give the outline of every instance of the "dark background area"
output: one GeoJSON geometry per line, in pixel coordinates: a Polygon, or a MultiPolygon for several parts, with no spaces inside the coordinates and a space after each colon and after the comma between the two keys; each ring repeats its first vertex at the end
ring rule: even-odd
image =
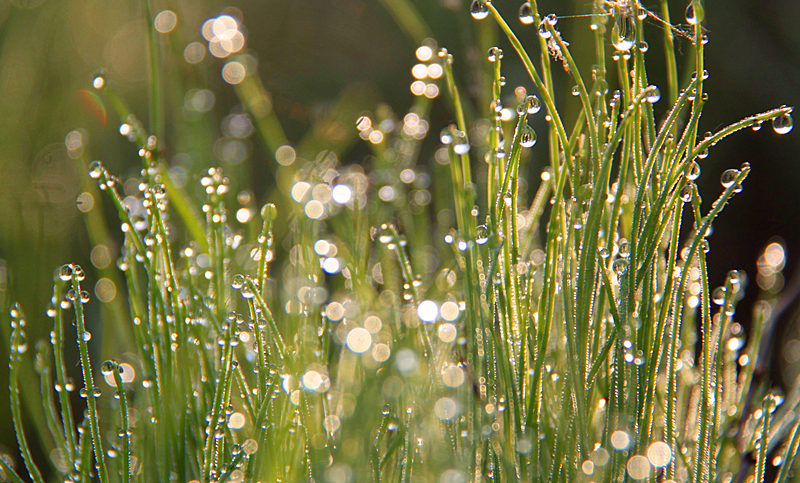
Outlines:
{"type": "MultiPolygon", "coordinates": [[[[141,3],[112,0],[6,0],[0,3],[0,244],[2,306],[19,299],[28,314],[31,340],[45,337],[50,328],[44,315],[54,268],[69,261],[89,265],[87,235],[75,203],[81,173],[62,147],[65,134],[80,127],[88,134],[90,158],[102,158],[112,170],[125,176],[134,174],[139,161],[129,143],[116,134],[118,121],[111,111],[100,117],[82,97],[96,68],[106,67],[109,80],[143,120],[147,117],[147,72],[141,3]]],[[[400,29],[379,0],[270,0],[234,2],[245,24],[248,50],[258,59],[259,72],[292,143],[322,116],[346,87],[361,83],[365,96],[388,104],[397,113],[404,113],[413,100],[408,88],[417,43],[400,29]]],[[[767,127],[757,132],[745,130],[717,145],[703,162],[698,184],[706,206],[720,193],[719,176],[725,170],[749,161],[753,169],[743,188],[714,225],[709,260],[712,287],[722,283],[729,269],[742,269],[751,277],[739,316],[744,325],[755,293],[756,258],[774,236],[784,239],[788,250],[787,279],[800,255],[800,202],[800,130],[780,137],[767,127]]],[[[708,0],[705,23],[711,41],[706,48],[708,100],[700,131],[715,130],[746,116],[785,104],[800,106],[800,2],[784,0],[708,0]]],[[[219,77],[220,62],[208,56],[198,68],[189,70],[181,59],[184,45],[200,40],[200,24],[229,6],[215,1],[154,1],[154,13],[169,8],[178,14],[178,25],[168,39],[162,38],[167,112],[179,112],[187,88],[209,88],[216,94],[216,106],[208,118],[210,132],[218,132],[219,120],[237,104],[232,91],[219,77]]],[[[485,48],[498,33],[470,19],[467,0],[417,0],[413,2],[430,26],[437,41],[456,56],[456,75],[470,98],[485,71],[485,48]]],[[[263,197],[271,180],[262,163],[275,163],[262,145],[253,140],[251,153],[255,196],[263,197]]],[[[4,369],[0,371],[0,447],[16,453],[8,408],[4,369]]],[[[540,1],[540,10],[565,15],[590,12],[590,1],[540,1]]],[[[522,29],[514,17],[521,1],[494,0],[527,45],[535,45],[535,28],[522,29]]],[[[649,28],[651,83],[664,83],[657,26],[649,28]]],[[[507,47],[504,68],[511,87],[520,84],[532,89],[511,49],[507,47]]],[[[567,40],[583,37],[588,26],[588,18],[564,19],[558,25],[567,40]]],[[[452,119],[445,103],[438,102],[431,115],[432,137],[452,119]]],[[[196,156],[200,166],[219,163],[209,148],[196,156]]],[[[686,1],[670,2],[675,24],[681,22],[686,1]]],[[[167,142],[179,133],[177,116],[168,123],[167,142]]],[[[576,56],[589,55],[592,47],[573,40],[576,56]]],[[[355,161],[366,152],[356,147],[344,156],[355,161]]],[[[565,85],[560,102],[571,102],[565,85]]],[[[3,334],[7,333],[7,313],[3,309],[3,334]]],[[[679,40],[679,48],[689,52],[691,45],[679,40]]],[[[1,344],[0,355],[5,358],[6,346],[1,344]]]]}

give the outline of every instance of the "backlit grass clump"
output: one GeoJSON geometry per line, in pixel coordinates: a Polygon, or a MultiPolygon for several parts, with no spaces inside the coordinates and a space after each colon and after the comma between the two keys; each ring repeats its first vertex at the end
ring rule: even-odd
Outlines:
{"type": "MultiPolygon", "coordinates": [[[[476,0],[469,6],[472,18],[498,28],[511,48],[493,47],[487,52],[485,102],[474,107],[457,86],[458,57],[429,38],[416,49],[411,109],[399,116],[385,109],[347,114],[348,128],[372,150],[367,160],[348,161],[323,147],[306,153],[286,140],[233,16],[223,14],[208,21],[202,31],[246,111],[226,121],[230,140],[253,134],[275,157],[275,186],[257,189],[258,197],[275,201],[259,206],[244,171],[210,166],[180,182],[167,159],[156,30],[150,14],[151,110],[148,123],[131,114],[106,77],[98,74],[92,85],[120,117],[120,131],[138,150],[142,163],[139,175],[121,181],[98,160],[87,164],[89,147],[79,130],[66,137],[70,155],[87,174],[85,189],[96,205],[86,216],[93,243],[109,243],[100,202],[113,205],[123,240],[117,267],[89,274],[75,264],[57,268],[47,314],[54,322],[49,342],[26,341],[23,308],[11,308],[11,403],[24,471],[0,460],[7,479],[42,481],[43,473],[67,481],[437,481],[729,481],[736,475],[762,481],[768,466],[786,480],[798,449],[797,394],[748,393],[759,349],[759,330],[775,299],[764,296],[747,344],[735,310],[745,286],[745,274],[732,270],[722,287],[709,287],[706,257],[711,224],[744,185],[752,166],[739,161],[722,175],[721,186],[703,205],[695,183],[709,149],[735,131],[769,122],[779,135],[792,130],[791,107],[775,108],[705,134],[700,132],[706,76],[702,1],[694,0],[676,22],[662,0],[657,14],[631,1],[593,2],[584,36],[570,40],[560,33],[557,14],[543,16],[533,1],[520,6],[476,0]],[[85,308],[103,303],[102,338],[116,341],[101,359],[85,308]],[[643,34],[648,20],[661,24],[664,49],[651,52],[643,34]],[[576,65],[569,44],[580,41],[595,45],[590,65],[576,65]],[[530,79],[510,86],[502,75],[507,61],[520,62],[530,79]],[[451,125],[432,125],[428,115],[438,102],[451,111],[451,125]],[[658,88],[648,77],[647,64],[666,61],[667,75],[658,88]],[[19,392],[40,392],[41,408],[22,408],[19,392]],[[81,372],[65,364],[65,352],[77,342],[81,372]],[[522,44],[513,31],[538,28],[537,42],[522,44]],[[23,412],[44,418],[34,431],[22,424],[23,412]],[[35,459],[25,438],[37,438],[45,454],[35,459]],[[675,34],[688,46],[686,58],[675,57],[675,34]],[[108,280],[91,297],[87,278],[108,280]],[[33,363],[41,382],[18,376],[33,363]],[[556,69],[567,73],[568,85],[554,83],[556,69]]],[[[421,25],[414,8],[403,0],[384,1],[404,26],[421,25]]]]}

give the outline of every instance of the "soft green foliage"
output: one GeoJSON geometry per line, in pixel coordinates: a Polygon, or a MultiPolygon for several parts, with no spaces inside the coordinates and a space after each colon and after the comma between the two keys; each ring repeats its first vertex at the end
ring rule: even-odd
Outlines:
{"type": "MultiPolygon", "coordinates": [[[[42,481],[37,465],[49,464],[61,479],[143,481],[484,481],[673,480],[707,482],[741,471],[763,480],[769,452],[787,440],[780,477],[786,479],[800,442],[794,410],[799,398],[765,393],[756,413],[743,415],[759,347],[758,335],[742,347],[742,327],[733,320],[744,276],[732,270],[724,286],[711,291],[706,265],[710,226],[741,187],[751,169],[748,164],[724,172],[721,191],[705,206],[693,182],[709,149],[735,131],[771,121],[778,134],[791,130],[790,107],[757,114],[701,137],[697,135],[705,97],[703,8],[694,0],[687,13],[691,51],[687,76],[678,70],[671,27],[663,30],[668,76],[661,91],[648,80],[646,63],[658,61],[645,46],[643,21],[670,22],[665,0],[658,16],[633,2],[594,2],[591,34],[581,40],[595,45],[591,68],[576,63],[553,15],[543,18],[534,1],[519,9],[523,28],[538,28],[538,45],[523,45],[497,6],[477,0],[471,6],[472,17],[504,34],[534,85],[511,90],[502,76],[503,51],[490,49],[486,104],[475,115],[456,86],[456,58],[428,38],[416,53],[429,78],[402,121],[386,110],[361,116],[344,106],[332,115],[346,116],[372,150],[368,171],[314,145],[304,148],[320,155],[305,161],[290,146],[247,54],[234,54],[223,67],[262,142],[278,157],[276,204],[266,203],[257,216],[252,194],[230,195],[248,184],[211,167],[198,180],[206,199],[197,207],[190,187],[175,181],[165,161],[158,57],[150,11],[151,106],[148,131],[99,74],[93,85],[122,120],[121,132],[133,142],[143,162],[137,195],[125,194],[121,183],[97,160],[87,165],[80,139],[70,149],[117,211],[125,242],[118,269],[104,274],[116,289],[116,337],[133,342],[101,365],[89,347],[95,342],[85,323],[85,306],[93,304],[81,284],[86,274],[75,264],[57,269],[49,315],[54,322],[50,343],[37,345],[36,357],[46,424],[37,430],[51,462],[35,462],[26,442],[19,397],[21,364],[28,364],[22,311],[12,308],[11,403],[20,450],[30,479],[42,481]],[[424,143],[430,109],[440,91],[456,120],[441,130],[440,145],[429,164],[424,143]],[[75,427],[64,347],[71,339],[78,342],[82,378],[77,387],[87,406],[82,421],[75,427]],[[564,69],[581,109],[568,123],[564,113],[570,91],[554,84],[554,69],[564,69]],[[535,158],[549,160],[538,179],[526,177],[535,158]],[[538,136],[528,122],[535,116],[547,116],[538,136]],[[754,455],[755,466],[741,465],[745,453],[754,455]]],[[[405,0],[383,0],[390,12],[413,36],[424,36],[429,27],[405,0]]],[[[95,209],[86,218],[93,238],[107,237],[105,222],[95,209]]],[[[775,295],[766,294],[755,317],[755,334],[768,313],[775,295]]],[[[7,476],[20,479],[0,458],[7,476]]]]}

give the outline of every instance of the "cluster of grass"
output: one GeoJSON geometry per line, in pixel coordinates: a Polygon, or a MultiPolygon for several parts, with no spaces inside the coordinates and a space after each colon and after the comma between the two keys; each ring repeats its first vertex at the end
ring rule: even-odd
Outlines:
{"type": "MultiPolygon", "coordinates": [[[[42,482],[41,464],[67,481],[251,481],[521,481],[713,480],[751,475],[763,482],[768,465],[780,466],[778,479],[787,479],[799,446],[798,394],[762,393],[754,403],[748,390],[759,352],[759,331],[775,298],[765,298],[754,318],[754,334],[745,345],[734,309],[743,292],[744,275],[732,270],[723,287],[709,288],[706,254],[711,225],[748,176],[750,165],[724,171],[721,190],[706,207],[693,183],[710,148],[735,131],[771,121],[779,135],[791,130],[790,107],[773,109],[699,136],[705,94],[703,7],[694,0],[686,14],[692,48],[685,82],[680,80],[671,27],[663,30],[668,75],[662,91],[648,81],[643,21],[671,21],[665,0],[657,17],[634,2],[595,2],[586,39],[596,47],[590,71],[576,64],[554,14],[543,18],[534,0],[519,8],[520,28],[538,28],[538,45],[523,46],[496,5],[476,0],[469,6],[474,20],[496,23],[529,75],[533,89],[506,87],[501,48],[490,49],[491,103],[472,116],[454,80],[454,56],[428,39],[416,51],[420,64],[413,106],[402,118],[386,111],[351,119],[372,150],[367,171],[325,152],[306,162],[289,146],[246,55],[233,55],[221,72],[249,113],[248,122],[277,157],[280,188],[259,211],[248,192],[231,195],[245,180],[229,180],[220,168],[209,168],[198,179],[205,200],[196,207],[191,190],[175,181],[163,157],[158,55],[151,27],[152,106],[149,130],[130,112],[101,74],[92,83],[123,120],[119,131],[135,144],[143,164],[134,195],[98,161],[87,164],[81,139],[67,139],[72,155],[84,166],[98,205],[101,191],[117,210],[124,242],[117,268],[104,275],[119,292],[105,325],[130,347],[120,347],[115,359],[97,364],[84,307],[91,303],[81,267],[67,264],[56,271],[48,316],[54,319],[50,342],[35,345],[44,420],[35,430],[49,461],[34,461],[22,422],[21,379],[29,354],[22,308],[11,308],[10,371],[11,404],[20,451],[30,479],[42,482]],[[446,97],[455,123],[443,128],[433,157],[426,154],[429,110],[437,97],[446,97]],[[74,383],[64,357],[66,340],[78,343],[81,375],[74,383]],[[567,103],[577,96],[581,108],[569,126],[556,102],[567,103]],[[574,87],[562,89],[554,85],[554,69],[564,69],[574,87]],[[548,160],[538,179],[525,176],[535,158],[548,160]],[[544,115],[547,129],[537,135],[528,121],[544,115]],[[76,389],[84,402],[76,407],[69,395],[76,389]]],[[[422,25],[410,3],[384,0],[408,25],[422,25]]],[[[91,234],[100,239],[107,229],[97,207],[87,217],[91,234]]],[[[235,28],[235,19],[221,16],[210,28],[235,28]]],[[[24,481],[4,459],[0,461],[8,480],[24,481]]]]}

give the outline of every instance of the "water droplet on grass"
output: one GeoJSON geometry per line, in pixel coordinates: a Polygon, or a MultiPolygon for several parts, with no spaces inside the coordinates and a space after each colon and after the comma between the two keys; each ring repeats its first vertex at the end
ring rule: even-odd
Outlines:
{"type": "Polygon", "coordinates": [[[527,115],[533,115],[537,113],[541,110],[541,103],[539,99],[536,95],[530,95],[525,98],[525,103],[527,107],[527,115]]]}
{"type": "Polygon", "coordinates": [[[683,202],[686,203],[690,202],[692,199],[694,191],[694,184],[687,184],[681,189],[680,193],[680,197],[683,202]]]}
{"type": "Polygon", "coordinates": [[[482,245],[488,242],[490,232],[488,227],[485,225],[479,225],[476,229],[476,244],[482,245]]]}
{"type": "Polygon", "coordinates": [[[635,40],[635,22],[631,16],[619,14],[616,18],[614,26],[612,30],[612,43],[617,50],[622,52],[629,51],[634,44],[635,40]]]}
{"type": "Polygon", "coordinates": [[[657,86],[648,86],[648,91],[646,95],[646,99],[649,103],[653,104],[659,101],[661,97],[660,91],[657,86]]]}
{"type": "Polygon", "coordinates": [[[700,167],[698,163],[692,161],[687,168],[685,174],[687,181],[695,181],[699,177],[700,173],[700,167]]]}
{"type": "Polygon", "coordinates": [[[724,188],[728,188],[734,184],[737,176],[739,175],[739,170],[735,169],[728,169],[723,172],[720,179],[721,184],[724,188]]]}
{"type": "Polygon", "coordinates": [[[533,147],[537,141],[537,136],[534,130],[530,126],[526,124],[523,128],[520,137],[520,145],[527,148],[533,147]]]}
{"type": "Polygon", "coordinates": [[[533,11],[531,5],[529,1],[525,1],[520,7],[519,12],[519,19],[521,23],[525,25],[529,25],[534,22],[534,18],[533,11]]]}
{"type": "Polygon", "coordinates": [[[793,126],[793,120],[790,114],[786,113],[788,114],[783,114],[773,119],[772,124],[773,130],[778,134],[782,135],[786,134],[792,130],[793,126]]]}
{"type": "Polygon", "coordinates": [[[696,8],[694,0],[687,6],[685,13],[685,17],[688,24],[692,25],[696,25],[702,22],[704,15],[704,11],[702,7],[696,8]]]}
{"type": "Polygon", "coordinates": [[[472,17],[476,20],[481,20],[486,18],[489,14],[489,10],[488,6],[484,0],[473,0],[470,9],[470,13],[472,17]]]}

